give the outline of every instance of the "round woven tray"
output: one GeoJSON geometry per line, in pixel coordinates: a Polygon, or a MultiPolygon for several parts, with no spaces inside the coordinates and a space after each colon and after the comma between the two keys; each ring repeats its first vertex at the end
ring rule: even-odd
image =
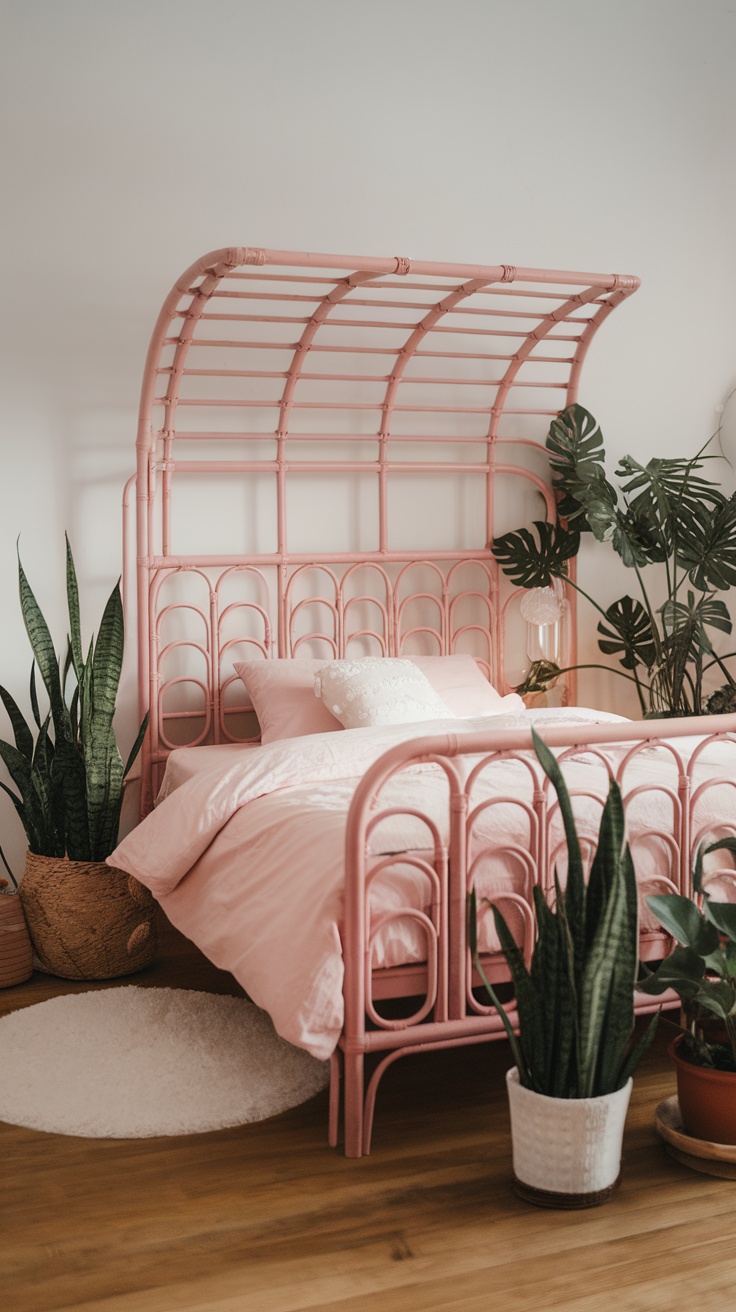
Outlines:
{"type": "Polygon", "coordinates": [[[136,972],[152,961],[156,952],[155,917],[156,905],[149,891],[130,876],[101,862],[77,862],[66,859],[41,856],[28,852],[20,894],[39,969],[69,979],[108,979],[136,972]]]}

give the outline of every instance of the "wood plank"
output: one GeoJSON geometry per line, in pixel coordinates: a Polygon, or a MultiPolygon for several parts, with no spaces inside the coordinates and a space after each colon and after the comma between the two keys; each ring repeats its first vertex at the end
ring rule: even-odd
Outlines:
{"type": "MultiPolygon", "coordinates": [[[[669,1156],[653,1127],[654,1110],[674,1089],[665,1028],[636,1080],[626,1129],[623,1186],[604,1208],[574,1213],[544,1212],[519,1200],[510,1188],[511,1158],[504,1076],[509,1060],[506,1042],[408,1058],[394,1066],[381,1087],[372,1155],[350,1162],[326,1145],[326,1094],[267,1122],[204,1135],[143,1140],[85,1140],[0,1125],[3,1168],[0,1285],[13,1312],[364,1312],[485,1312],[496,1304],[508,1312],[599,1312],[607,1299],[621,1312],[665,1312],[702,1292],[705,1265],[709,1297],[731,1294],[736,1273],[732,1227],[736,1185],[691,1171],[669,1156]]],[[[128,983],[240,993],[239,986],[170,929],[163,931],[161,960],[128,983]]],[[[0,992],[0,1012],[92,986],[36,975],[25,984],[0,992]]]]}

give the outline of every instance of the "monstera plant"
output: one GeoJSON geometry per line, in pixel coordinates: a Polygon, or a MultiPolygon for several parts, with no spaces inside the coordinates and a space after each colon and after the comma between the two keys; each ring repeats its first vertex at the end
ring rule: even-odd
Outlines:
{"type": "MultiPolygon", "coordinates": [[[[722,595],[736,583],[736,494],[726,497],[716,482],[704,476],[707,443],[691,459],[654,459],[644,466],[628,454],[620,460],[613,483],[606,474],[603,438],[596,419],[576,403],[563,410],[552,423],[546,441],[558,504],[558,523],[540,521],[494,539],[492,549],[503,570],[519,588],[546,588],[557,578],[568,580],[602,615],[598,624],[599,646],[603,654],[617,658],[622,668],[615,671],[634,683],[643,715],[685,715],[736,709],[736,682],[713,644],[717,635],[731,634],[732,622],[722,595]],[[578,554],[582,535],[588,533],[599,542],[606,542],[636,576],[638,597],[625,594],[605,609],[568,576],[569,561],[578,554]],[[706,700],[705,675],[715,664],[726,683],[706,700]]],[[[546,671],[547,679],[560,670],[546,671]]]]}

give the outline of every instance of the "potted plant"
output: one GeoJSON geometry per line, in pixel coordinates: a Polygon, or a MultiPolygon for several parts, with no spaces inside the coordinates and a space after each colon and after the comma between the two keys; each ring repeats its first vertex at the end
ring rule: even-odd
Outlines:
{"type": "MultiPolygon", "coordinates": [[[[645,467],[630,455],[621,458],[616,472],[619,488],[605,475],[603,437],[596,419],[584,407],[573,403],[553,420],[546,439],[553,484],[558,497],[558,523],[539,521],[494,539],[491,548],[503,571],[522,589],[548,588],[554,579],[563,579],[599,611],[599,647],[605,655],[617,657],[622,668],[590,665],[573,668],[610,668],[634,685],[643,716],[724,713],[736,709],[736,681],[712,644],[716,634],[731,634],[732,622],[722,594],[736,584],[736,493],[727,498],[716,482],[703,476],[704,462],[716,458],[705,453],[713,437],[690,459],[651,459],[645,467]],[[577,555],[583,533],[608,543],[637,579],[639,598],[624,595],[605,609],[568,576],[568,562],[577,555]],[[716,665],[726,683],[706,696],[706,675],[716,665]],[[659,575],[654,590],[644,575],[652,567],[659,575]],[[664,602],[656,605],[651,597],[663,594],[664,602]]],[[[518,692],[537,691],[564,671],[536,661],[518,692]]]]}
{"type": "Polygon", "coordinates": [[[108,978],[133,972],[152,960],[155,949],[153,926],[154,905],[150,893],[128,876],[104,864],[117,842],[124,781],[142,743],[145,721],[124,767],[112,728],[124,646],[122,601],[117,583],[105,606],[97,639],[92,639],[85,656],[82,645],[78,585],[71,548],[66,540],[66,582],[69,623],[68,649],[63,668],[56,655],[50,632],[18,557],[21,611],[34,656],[31,672],[30,699],[35,730],[29,725],[10,693],[0,687],[0,694],[13,730],[14,744],[0,740],[0,753],[17,791],[2,783],[24,827],[29,847],[20,895],[40,968],[66,978],[108,978]],[[41,717],[35,674],[37,667],[49,700],[49,713],[41,717]]]}
{"type": "Polygon", "coordinates": [[[552,909],[539,886],[534,887],[537,935],[529,970],[499,908],[492,906],[493,918],[515,989],[519,1036],[486,976],[478,952],[475,894],[470,895],[469,944],[473,961],[492,1002],[501,1015],[516,1063],[507,1075],[513,1146],[514,1188],[523,1197],[541,1205],[564,1208],[594,1206],[606,1200],[618,1183],[624,1125],[635,1069],[654,1037],[658,1012],[636,1044],[633,1040],[638,951],[637,890],[631,854],[625,839],[623,806],[619,789],[612,780],[601,820],[597,848],[586,884],[571,802],[559,765],[546,744],[533,732],[534,749],[557,794],[567,842],[568,868],[564,887],[554,871],[555,905],[552,909]]]}
{"type": "Polygon", "coordinates": [[[21,901],[18,895],[18,884],[0,848],[0,858],[10,878],[0,877],[0,988],[12,986],[23,982],[31,976],[33,970],[32,949],[21,901]]]}
{"type": "Polygon", "coordinates": [[[654,972],[646,972],[638,987],[642,991],[656,996],[671,988],[679,995],[683,1008],[685,1025],[668,1050],[676,1068],[679,1108],[685,1131],[690,1137],[718,1144],[736,1145],[736,904],[714,901],[702,885],[703,856],[724,849],[736,854],[736,838],[725,838],[698,849],[693,877],[694,889],[700,903],[680,894],[653,895],[647,898],[648,905],[678,944],[654,972]]]}

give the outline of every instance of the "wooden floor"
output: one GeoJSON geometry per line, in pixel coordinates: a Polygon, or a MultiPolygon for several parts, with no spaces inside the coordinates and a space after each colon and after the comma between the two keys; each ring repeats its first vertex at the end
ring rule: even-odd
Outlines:
{"type": "MultiPolygon", "coordinates": [[[[663,1037],[637,1077],[626,1131],[623,1184],[614,1199],[601,1209],[567,1214],[542,1211],[520,1201],[510,1189],[510,1148],[503,1076],[509,1061],[505,1042],[399,1061],[382,1085],[372,1155],[352,1162],[326,1146],[326,1095],[268,1122],[200,1136],[132,1141],[76,1139],[1,1125],[0,1306],[14,1312],[292,1312],[320,1308],[330,1312],[602,1312],[668,1312],[688,1305],[731,1308],[736,1302],[736,1183],[694,1173],[670,1159],[651,1127],[655,1106],[674,1089],[663,1037]]],[[[172,932],[164,940],[160,963],[128,982],[240,992],[230,977],[219,973],[172,932]]],[[[36,975],[28,984],[0,993],[1,1012],[85,987],[36,975]]]]}

